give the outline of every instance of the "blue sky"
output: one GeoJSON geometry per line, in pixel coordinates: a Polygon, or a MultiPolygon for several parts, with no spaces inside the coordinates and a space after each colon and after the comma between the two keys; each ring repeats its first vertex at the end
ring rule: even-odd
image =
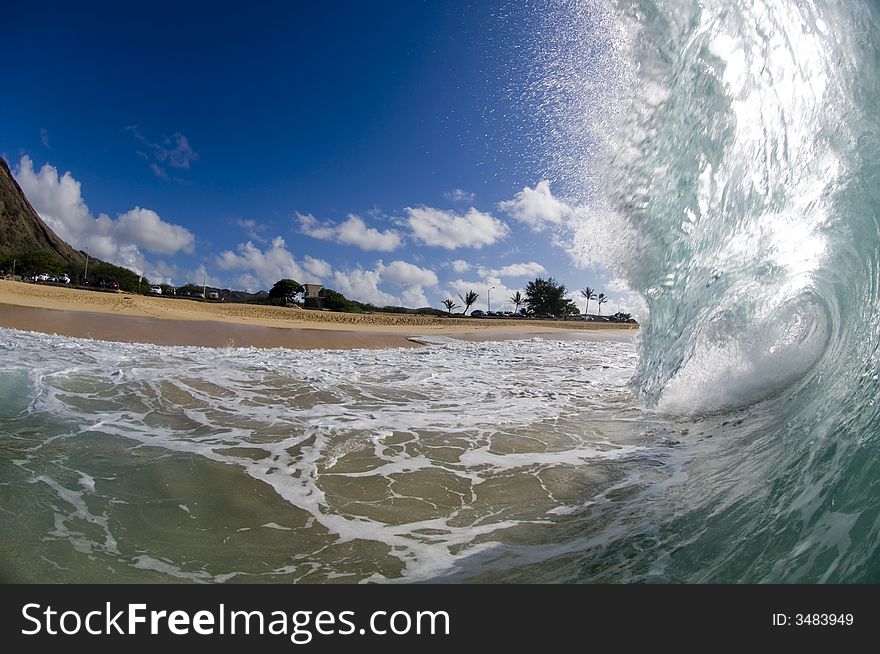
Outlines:
{"type": "Polygon", "coordinates": [[[441,307],[442,299],[473,289],[481,295],[476,308],[484,308],[492,285],[492,309],[505,308],[507,298],[536,276],[554,276],[572,291],[589,285],[611,296],[610,310],[624,291],[602,267],[582,268],[572,257],[564,224],[573,210],[548,169],[530,97],[531,50],[540,18],[535,6],[477,2],[368,2],[214,4],[211,8],[180,2],[131,6],[127,3],[16,3],[4,9],[5,100],[0,106],[0,149],[35,208],[63,238],[95,255],[174,284],[201,280],[204,264],[214,285],[251,290],[267,289],[280,277],[321,283],[367,303],[441,307]]]}

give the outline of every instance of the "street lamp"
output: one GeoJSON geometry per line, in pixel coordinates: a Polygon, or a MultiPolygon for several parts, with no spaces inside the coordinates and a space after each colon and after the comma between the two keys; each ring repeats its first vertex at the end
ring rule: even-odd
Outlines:
{"type": "Polygon", "coordinates": [[[206,287],[207,265],[207,259],[203,259],[203,290],[202,299],[205,300],[207,299],[206,292],[206,287]]]}
{"type": "Polygon", "coordinates": [[[490,294],[491,290],[495,288],[495,286],[493,286],[488,289],[487,290],[487,312],[491,312],[491,305],[490,294]]]}

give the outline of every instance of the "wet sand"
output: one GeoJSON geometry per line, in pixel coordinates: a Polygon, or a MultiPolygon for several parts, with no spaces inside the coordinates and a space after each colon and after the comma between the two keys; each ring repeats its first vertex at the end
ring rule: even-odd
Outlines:
{"type": "Polygon", "coordinates": [[[439,318],[401,314],[347,314],[255,305],[198,302],[184,299],[141,296],[122,293],[108,293],[0,280],[0,327],[111,341],[152,343],[162,345],[191,345],[211,347],[282,347],[294,349],[416,347],[420,337],[435,335],[474,340],[539,337],[590,339],[611,337],[631,338],[636,330],[608,323],[475,319],[461,317],[439,318]]]}
{"type": "Polygon", "coordinates": [[[408,340],[405,335],[393,333],[271,327],[210,321],[161,319],[92,312],[71,311],[0,305],[0,326],[21,330],[108,341],[148,343],[163,345],[188,345],[208,347],[282,347],[292,349],[414,347],[419,344],[408,340]]]}

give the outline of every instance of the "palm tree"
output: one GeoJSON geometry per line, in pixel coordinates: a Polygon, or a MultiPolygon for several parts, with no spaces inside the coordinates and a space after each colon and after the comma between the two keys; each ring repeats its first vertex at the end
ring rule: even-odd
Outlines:
{"type": "Polygon", "coordinates": [[[508,299],[509,301],[515,305],[515,312],[518,313],[519,311],[519,307],[524,304],[525,300],[520,291],[518,291],[508,299]]]}
{"type": "Polygon", "coordinates": [[[459,294],[460,299],[465,303],[465,307],[463,313],[461,314],[466,315],[471,305],[475,303],[479,296],[475,291],[471,290],[466,293],[464,297],[459,294]]]}
{"type": "Polygon", "coordinates": [[[599,306],[599,315],[601,315],[601,306],[602,304],[607,302],[608,300],[604,293],[600,293],[596,299],[599,306]]]}
{"type": "Polygon", "coordinates": [[[443,304],[447,309],[448,314],[451,315],[454,309],[459,307],[459,305],[455,304],[452,299],[447,299],[443,301],[443,304]]]}
{"type": "Polygon", "coordinates": [[[594,289],[587,287],[579,291],[582,297],[586,298],[585,315],[589,314],[588,313],[588,307],[590,299],[596,299],[596,295],[594,289]]]}

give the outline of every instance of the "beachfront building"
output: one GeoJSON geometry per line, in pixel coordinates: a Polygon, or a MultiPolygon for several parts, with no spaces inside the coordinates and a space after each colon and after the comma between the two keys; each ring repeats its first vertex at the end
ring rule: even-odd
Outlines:
{"type": "Polygon", "coordinates": [[[305,292],[303,303],[304,308],[322,309],[322,302],[323,298],[320,296],[320,292],[323,287],[321,284],[304,284],[305,292]]]}

